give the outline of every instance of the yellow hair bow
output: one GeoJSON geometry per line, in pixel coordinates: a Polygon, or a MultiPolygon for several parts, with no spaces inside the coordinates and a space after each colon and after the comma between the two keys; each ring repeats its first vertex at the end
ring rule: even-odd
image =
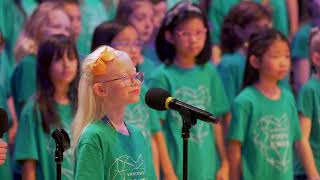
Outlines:
{"type": "Polygon", "coordinates": [[[95,76],[102,75],[106,73],[107,71],[107,63],[113,61],[115,58],[115,56],[112,50],[107,48],[100,54],[100,55],[96,61],[92,64],[92,74],[95,76]]]}

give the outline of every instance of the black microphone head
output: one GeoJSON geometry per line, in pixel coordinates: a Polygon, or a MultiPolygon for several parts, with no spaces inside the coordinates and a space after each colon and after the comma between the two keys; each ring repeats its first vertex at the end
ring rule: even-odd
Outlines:
{"type": "Polygon", "coordinates": [[[4,109],[0,108],[0,138],[2,137],[5,132],[9,129],[8,118],[7,113],[4,109]]]}
{"type": "Polygon", "coordinates": [[[153,109],[155,109],[161,111],[166,110],[165,106],[165,102],[167,98],[171,96],[169,92],[163,89],[159,88],[153,88],[149,89],[145,96],[145,101],[148,106],[153,109]]]}

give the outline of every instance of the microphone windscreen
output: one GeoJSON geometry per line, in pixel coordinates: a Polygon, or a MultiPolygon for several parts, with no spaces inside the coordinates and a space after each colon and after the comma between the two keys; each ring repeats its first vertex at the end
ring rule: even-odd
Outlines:
{"type": "Polygon", "coordinates": [[[148,106],[153,109],[155,109],[161,111],[166,110],[165,106],[165,102],[167,98],[171,96],[169,92],[163,89],[159,88],[153,88],[149,89],[145,96],[145,101],[148,106]]]}
{"type": "Polygon", "coordinates": [[[2,138],[3,134],[9,129],[8,118],[7,113],[4,109],[0,108],[0,138],[2,138]]]}

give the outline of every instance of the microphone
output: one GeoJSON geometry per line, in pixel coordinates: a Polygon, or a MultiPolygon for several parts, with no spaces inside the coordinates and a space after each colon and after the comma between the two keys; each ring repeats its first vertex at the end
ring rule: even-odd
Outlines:
{"type": "Polygon", "coordinates": [[[7,113],[4,109],[0,108],[0,137],[1,139],[3,135],[9,128],[8,118],[7,113]]]}
{"type": "Polygon", "coordinates": [[[145,96],[145,101],[148,106],[153,109],[160,110],[158,111],[163,111],[168,109],[175,110],[179,112],[184,112],[182,111],[188,110],[190,113],[190,115],[197,119],[204,120],[202,121],[216,123],[218,122],[216,118],[210,113],[185,103],[173,98],[168,91],[165,90],[160,88],[152,88],[150,89],[149,89],[145,96]]]}

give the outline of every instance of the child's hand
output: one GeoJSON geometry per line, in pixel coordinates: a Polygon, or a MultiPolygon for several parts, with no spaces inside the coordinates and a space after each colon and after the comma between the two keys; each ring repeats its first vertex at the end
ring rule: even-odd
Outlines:
{"type": "Polygon", "coordinates": [[[7,148],[7,143],[5,142],[1,139],[0,140],[0,165],[1,165],[5,162],[6,158],[7,148]]]}
{"type": "Polygon", "coordinates": [[[229,180],[229,166],[227,161],[223,161],[220,168],[217,172],[216,176],[216,180],[229,180]]]}

